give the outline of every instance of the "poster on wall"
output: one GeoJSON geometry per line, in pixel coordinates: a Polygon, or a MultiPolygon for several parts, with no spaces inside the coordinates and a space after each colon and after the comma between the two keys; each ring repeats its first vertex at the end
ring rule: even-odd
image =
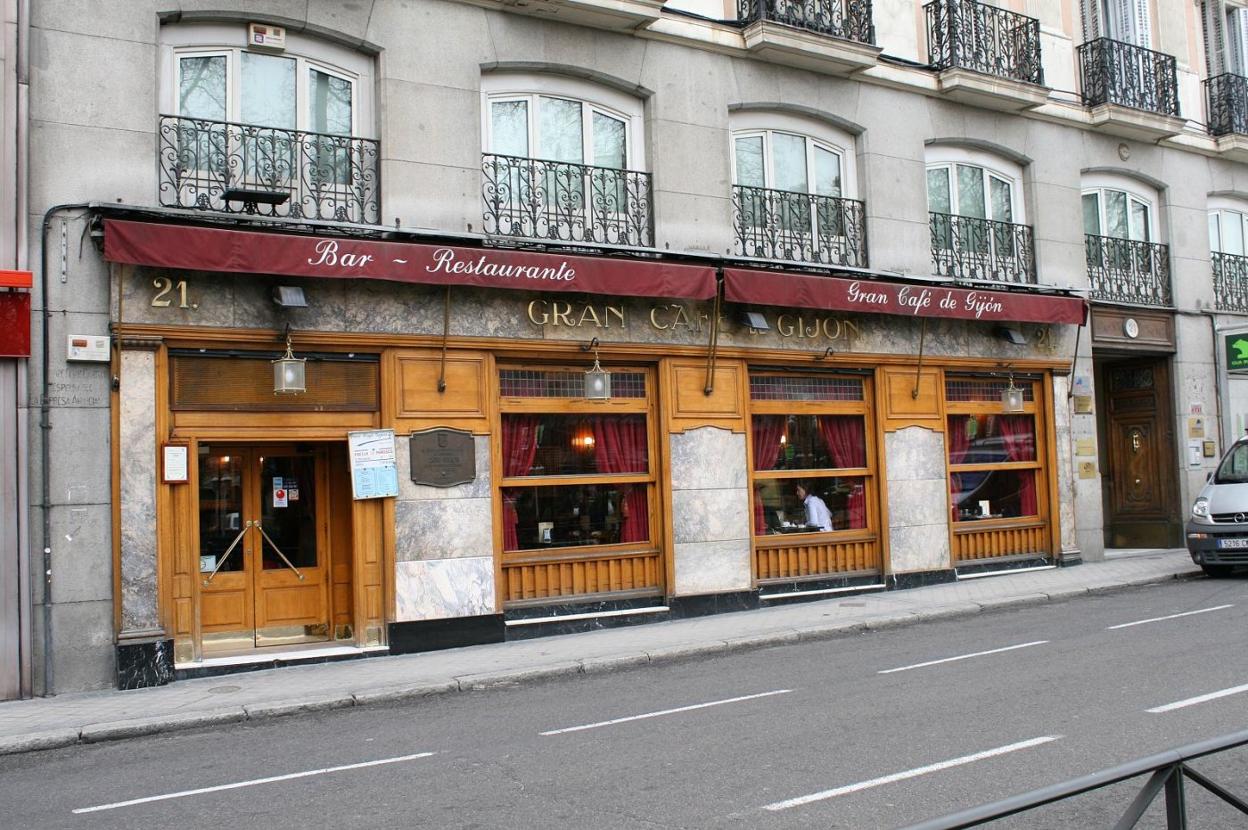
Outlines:
{"type": "Polygon", "coordinates": [[[348,432],[350,466],[352,478],[353,498],[357,500],[398,496],[398,482],[394,431],[389,429],[348,432]]]}

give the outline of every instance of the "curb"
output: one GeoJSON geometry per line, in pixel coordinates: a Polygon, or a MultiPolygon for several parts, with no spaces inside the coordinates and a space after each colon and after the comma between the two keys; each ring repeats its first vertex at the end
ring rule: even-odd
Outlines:
{"type": "Polygon", "coordinates": [[[75,745],[127,739],[168,732],[337,709],[409,702],[430,696],[486,690],[575,675],[602,674],[641,666],[671,664],[703,656],[723,655],[902,628],[919,623],[956,619],[985,613],[1200,577],[1202,572],[1195,570],[1132,579],[1102,586],[1062,588],[1047,592],[1031,592],[1008,597],[956,602],[929,610],[893,611],[879,617],[780,629],[772,632],[586,659],[525,668],[458,676],[445,681],[431,681],[373,689],[341,695],[311,697],[230,706],[222,709],[92,724],[0,739],[0,756],[63,748],[75,745]]]}

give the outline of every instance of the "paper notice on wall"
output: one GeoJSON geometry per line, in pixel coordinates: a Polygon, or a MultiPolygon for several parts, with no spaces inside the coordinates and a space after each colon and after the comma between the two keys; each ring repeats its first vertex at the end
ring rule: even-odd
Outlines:
{"type": "Polygon", "coordinates": [[[394,430],[383,429],[348,433],[349,455],[352,477],[353,497],[357,500],[398,496],[398,484],[394,430]]]}
{"type": "Polygon", "coordinates": [[[273,499],[272,506],[275,508],[286,508],[288,505],[288,495],[284,485],[284,479],[281,477],[273,477],[272,482],[273,499]]]}

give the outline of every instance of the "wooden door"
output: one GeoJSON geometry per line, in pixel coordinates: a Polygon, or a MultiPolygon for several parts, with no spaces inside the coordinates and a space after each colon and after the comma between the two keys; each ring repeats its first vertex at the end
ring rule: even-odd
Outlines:
{"type": "Polygon", "coordinates": [[[200,619],[205,653],[330,639],[328,581],[330,571],[326,461],[323,451],[303,452],[284,446],[250,447],[209,447],[200,460],[200,619]]]}
{"type": "Polygon", "coordinates": [[[1108,484],[1107,544],[1116,547],[1168,547],[1176,544],[1177,520],[1174,509],[1176,464],[1170,419],[1168,367],[1163,359],[1125,361],[1107,366],[1105,376],[1110,387],[1107,398],[1108,484]]]}

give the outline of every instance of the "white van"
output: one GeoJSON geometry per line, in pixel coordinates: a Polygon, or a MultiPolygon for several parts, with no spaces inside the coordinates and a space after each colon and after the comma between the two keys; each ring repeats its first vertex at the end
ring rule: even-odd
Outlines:
{"type": "Polygon", "coordinates": [[[1186,529],[1187,548],[1195,563],[1211,576],[1219,577],[1229,575],[1236,566],[1248,565],[1248,436],[1238,440],[1226,452],[1194,503],[1186,529]]]}

